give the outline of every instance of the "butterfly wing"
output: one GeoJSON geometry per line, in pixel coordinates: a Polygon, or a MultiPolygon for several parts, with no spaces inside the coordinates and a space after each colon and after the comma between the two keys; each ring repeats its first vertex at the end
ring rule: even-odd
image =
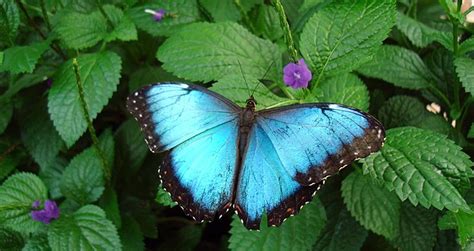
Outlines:
{"type": "Polygon", "coordinates": [[[183,210],[197,221],[212,220],[216,214],[221,214],[228,210],[231,205],[231,198],[237,158],[238,114],[240,108],[221,96],[194,85],[175,83],[163,83],[146,87],[132,94],[126,102],[129,110],[139,122],[146,135],[146,139],[151,151],[156,152],[170,150],[166,155],[163,163],[160,168],[160,176],[164,187],[183,210]]]}
{"type": "Polygon", "coordinates": [[[385,136],[385,131],[380,122],[370,115],[356,109],[336,104],[318,103],[320,104],[305,104],[261,111],[258,115],[257,121],[273,145],[277,154],[281,160],[285,170],[290,176],[301,184],[306,185],[315,184],[336,173],[341,169],[357,159],[365,157],[371,153],[379,150],[383,143],[385,136]]]}
{"type": "Polygon", "coordinates": [[[244,224],[249,228],[258,228],[263,212],[267,212],[269,225],[279,225],[289,216],[297,213],[301,206],[308,202],[326,178],[358,158],[364,157],[380,148],[384,139],[384,130],[381,124],[374,118],[367,114],[352,108],[334,104],[321,104],[313,104],[295,105],[258,112],[255,123],[250,133],[247,149],[243,158],[242,168],[236,198],[235,207],[244,224]]]}
{"type": "Polygon", "coordinates": [[[266,211],[268,218],[268,225],[278,226],[288,217],[297,213],[302,206],[310,200],[319,187],[320,184],[312,186],[302,186],[288,174],[282,164],[282,162],[269,138],[258,123],[254,125],[249,134],[248,146],[245,153],[242,164],[242,169],[240,174],[234,207],[242,222],[249,229],[259,229],[262,214],[266,211]]]}

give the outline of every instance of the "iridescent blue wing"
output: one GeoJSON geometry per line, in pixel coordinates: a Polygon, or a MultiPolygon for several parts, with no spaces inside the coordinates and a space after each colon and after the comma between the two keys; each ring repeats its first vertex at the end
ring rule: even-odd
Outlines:
{"type": "Polygon", "coordinates": [[[248,147],[244,156],[235,205],[238,213],[247,227],[258,228],[262,214],[266,211],[270,225],[280,225],[285,218],[297,212],[302,205],[312,198],[307,194],[312,194],[327,177],[334,174],[357,158],[362,158],[379,149],[383,143],[384,137],[384,130],[381,124],[370,115],[349,107],[333,104],[304,104],[266,110],[257,113],[255,124],[250,133],[248,147]]]}
{"type": "Polygon", "coordinates": [[[198,86],[178,83],[162,83],[146,87],[134,93],[128,98],[127,105],[128,109],[137,120],[145,134],[146,140],[152,153],[170,150],[160,168],[160,175],[163,186],[188,215],[199,221],[206,220],[212,220],[216,214],[222,214],[231,207],[231,197],[237,157],[238,120],[241,109],[225,98],[206,89],[198,86]]]}

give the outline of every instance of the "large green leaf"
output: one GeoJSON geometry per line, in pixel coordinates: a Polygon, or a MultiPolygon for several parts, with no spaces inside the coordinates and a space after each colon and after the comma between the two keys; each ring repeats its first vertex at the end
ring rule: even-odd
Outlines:
{"type": "Polygon", "coordinates": [[[139,28],[155,36],[169,36],[185,25],[199,20],[199,9],[196,0],[165,0],[161,1],[156,1],[152,3],[147,3],[130,9],[127,13],[138,27],[139,28]],[[159,22],[155,21],[152,15],[144,11],[147,9],[158,11],[157,10],[161,9],[165,10],[167,15],[159,22]]]}
{"type": "Polygon", "coordinates": [[[469,160],[469,156],[461,151],[461,147],[457,146],[443,135],[428,131],[411,127],[394,128],[387,131],[385,144],[381,151],[371,155],[364,160],[364,172],[381,181],[390,191],[394,190],[401,200],[409,199],[413,205],[421,204],[425,207],[433,206],[439,209],[447,208],[452,211],[456,211],[460,209],[470,210],[465,201],[447,177],[454,177],[461,178],[472,177],[471,167],[473,163],[469,160]]]}
{"type": "Polygon", "coordinates": [[[22,108],[22,116],[20,117],[21,137],[23,143],[33,158],[41,167],[45,167],[52,163],[64,144],[62,140],[49,117],[47,110],[45,99],[41,99],[40,102],[29,103],[22,108]]]}
{"type": "Polygon", "coordinates": [[[0,249],[3,250],[12,250],[16,251],[17,250],[21,250],[24,245],[24,240],[21,234],[15,231],[5,228],[0,228],[0,249]]]}
{"type": "Polygon", "coordinates": [[[452,38],[450,33],[437,30],[430,27],[414,19],[399,12],[397,16],[397,27],[415,46],[420,47],[425,47],[431,43],[435,41],[439,42],[448,49],[452,49],[452,38]]]}
{"type": "MultiPolygon", "coordinates": [[[[87,123],[83,115],[76,79],[72,65],[72,61],[70,60],[63,64],[58,71],[54,82],[48,94],[48,109],[54,124],[57,130],[68,146],[72,146],[81,135],[86,131],[87,123]]],[[[91,119],[94,119],[106,104],[117,88],[119,82],[121,67],[121,60],[119,56],[112,52],[102,52],[93,54],[86,54],[78,57],[79,69],[84,90],[85,99],[91,119]]]]}
{"type": "Polygon", "coordinates": [[[456,73],[457,73],[460,80],[461,80],[462,84],[466,91],[470,93],[474,96],[474,60],[469,58],[463,57],[459,57],[455,59],[456,73]]]}
{"type": "Polygon", "coordinates": [[[369,93],[365,85],[356,75],[352,74],[341,74],[341,75],[330,78],[321,83],[321,85],[317,87],[312,90],[313,94],[317,97],[319,101],[324,102],[328,102],[344,104],[350,106],[357,108],[364,111],[368,111],[369,103],[369,93]]]}
{"type": "Polygon", "coordinates": [[[420,207],[415,207],[408,203],[403,203],[400,213],[400,232],[394,244],[401,250],[407,250],[428,251],[432,250],[435,243],[437,231],[436,227],[437,213],[438,212],[420,207]]]}
{"type": "MultiPolygon", "coordinates": [[[[466,212],[460,211],[456,213],[453,212],[449,212],[438,221],[438,225],[440,229],[444,230],[445,229],[456,229],[457,231],[460,244],[464,247],[471,245],[474,241],[474,212],[466,212]]],[[[470,249],[465,248],[469,251],[470,249]]]]}
{"type": "Polygon", "coordinates": [[[32,203],[36,201],[45,201],[47,198],[47,189],[41,180],[33,174],[27,173],[19,173],[8,178],[0,187],[0,222],[2,222],[2,226],[8,227],[14,230],[25,233],[30,233],[36,231],[43,223],[35,221],[31,218],[32,203]]]}
{"type": "Polygon", "coordinates": [[[14,74],[25,73],[32,73],[35,68],[37,62],[41,56],[49,47],[49,42],[45,41],[26,46],[17,46],[9,48],[4,51],[4,55],[3,64],[0,60],[0,72],[5,71],[9,71],[14,74]]]}
{"type": "Polygon", "coordinates": [[[107,20],[102,13],[98,10],[88,13],[84,13],[69,11],[61,15],[59,20],[55,26],[55,30],[68,48],[77,49],[85,49],[93,46],[104,39],[108,42],[117,39],[125,41],[133,40],[137,40],[137,32],[135,26],[129,17],[123,14],[123,11],[112,5],[105,5],[103,8],[105,13],[110,20],[112,24],[109,24],[107,20]]]}
{"type": "Polygon", "coordinates": [[[51,198],[56,199],[63,197],[60,189],[61,181],[64,170],[68,163],[65,159],[59,157],[45,165],[42,165],[40,171],[39,176],[43,181],[47,187],[50,194],[51,198]]]}
{"type": "Polygon", "coordinates": [[[20,17],[19,12],[14,0],[4,0],[0,2],[0,41],[11,44],[13,44],[17,34],[19,23],[20,25],[20,17]]]}
{"type": "Polygon", "coordinates": [[[281,27],[278,14],[273,6],[261,5],[258,9],[258,13],[256,18],[255,25],[256,34],[261,36],[272,41],[275,41],[283,36],[283,31],[281,27]]]}
{"type": "Polygon", "coordinates": [[[8,125],[10,121],[13,114],[13,102],[12,102],[9,100],[3,100],[1,101],[0,102],[0,134],[2,134],[4,132],[8,125]]]}
{"type": "Polygon", "coordinates": [[[373,0],[362,0],[358,1],[338,1],[330,4],[325,8],[316,13],[306,24],[301,35],[300,44],[301,53],[313,71],[313,79],[315,79],[315,83],[319,83],[322,78],[348,72],[355,69],[363,63],[368,61],[375,53],[378,47],[387,36],[391,28],[395,23],[395,1],[389,0],[385,1],[373,0]]]}
{"type": "Polygon", "coordinates": [[[144,136],[139,127],[137,123],[134,119],[129,119],[122,124],[117,131],[115,137],[117,144],[117,164],[122,165],[122,171],[125,176],[130,176],[136,173],[144,162],[145,158],[149,152],[149,150],[144,140],[144,136]]]}
{"type": "Polygon", "coordinates": [[[389,45],[383,45],[372,60],[359,67],[358,71],[364,75],[369,77],[381,79],[400,87],[411,89],[417,89],[426,88],[431,86],[432,76],[429,70],[419,56],[414,52],[401,47],[389,45]]]}
{"type": "Polygon", "coordinates": [[[251,249],[258,250],[309,250],[315,242],[318,235],[324,226],[326,221],[326,215],[323,207],[321,203],[318,199],[312,199],[314,200],[303,208],[298,215],[290,218],[279,227],[268,227],[265,220],[262,221],[260,231],[248,231],[242,224],[237,216],[234,216],[231,225],[232,227],[230,231],[231,235],[229,242],[229,248],[232,250],[247,250],[251,249]]]}
{"type": "Polygon", "coordinates": [[[352,173],[344,179],[341,189],[344,202],[352,215],[366,228],[391,240],[395,239],[399,232],[399,223],[401,202],[396,195],[373,181],[367,176],[363,175],[358,171],[352,173]]]}
{"type": "Polygon", "coordinates": [[[30,237],[24,246],[21,250],[24,251],[50,251],[51,249],[49,245],[46,233],[40,233],[34,235],[30,237]]]}
{"type": "Polygon", "coordinates": [[[460,44],[458,50],[458,54],[461,55],[462,55],[471,51],[474,51],[474,38],[471,37],[460,44]]]}
{"type": "Polygon", "coordinates": [[[196,23],[187,26],[169,38],[159,49],[157,53],[157,58],[164,63],[163,68],[168,71],[173,73],[179,77],[185,78],[194,81],[202,81],[207,82],[213,80],[219,80],[228,75],[233,74],[242,74],[246,76],[257,78],[262,78],[270,64],[275,63],[275,65],[269,73],[270,79],[275,79],[277,74],[277,69],[281,64],[281,59],[277,46],[268,41],[257,37],[238,24],[229,22],[224,22],[215,24],[205,23],[196,23]]]}
{"type": "Polygon", "coordinates": [[[116,227],[107,219],[106,219],[104,211],[98,207],[93,205],[86,205],[71,215],[64,215],[52,223],[48,232],[48,238],[52,251],[61,250],[121,250],[121,246],[116,227]]]}
{"type": "Polygon", "coordinates": [[[389,98],[383,105],[379,110],[378,117],[383,124],[385,128],[393,128],[402,126],[415,125],[421,124],[429,116],[429,112],[425,108],[422,102],[417,99],[418,98],[403,95],[399,95],[389,98]]]}
{"type": "Polygon", "coordinates": [[[124,226],[126,226],[127,227],[122,227],[119,232],[120,237],[122,245],[123,245],[123,250],[137,251],[141,251],[145,250],[144,237],[142,233],[141,232],[139,224],[131,217],[129,216],[124,216],[122,220],[124,226]]]}
{"type": "Polygon", "coordinates": [[[242,107],[245,107],[246,101],[250,96],[253,91],[253,96],[257,103],[257,109],[261,109],[271,107],[281,106],[286,104],[290,104],[296,102],[296,101],[280,97],[271,92],[270,90],[257,79],[252,77],[245,77],[245,78],[241,75],[230,75],[222,78],[209,89],[214,91],[226,97],[242,107]]]}
{"type": "Polygon", "coordinates": [[[234,0],[199,0],[199,2],[210,14],[215,22],[226,21],[236,21],[240,20],[240,13],[236,5],[234,4],[234,0]]]}
{"type": "MultiPolygon", "coordinates": [[[[91,145],[91,147],[76,155],[65,169],[61,181],[61,192],[66,198],[71,199],[82,205],[96,201],[102,194],[104,190],[104,178],[103,171],[104,169],[103,162],[95,147],[91,145]]],[[[111,156],[113,160],[113,153],[114,145],[113,138],[109,130],[99,138],[100,142],[99,148],[100,147],[110,165],[111,156]]]]}

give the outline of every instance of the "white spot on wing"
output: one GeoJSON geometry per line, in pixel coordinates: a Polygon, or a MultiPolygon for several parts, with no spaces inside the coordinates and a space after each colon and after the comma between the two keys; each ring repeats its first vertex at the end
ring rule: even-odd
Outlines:
{"type": "Polygon", "coordinates": [[[332,109],[336,109],[340,107],[339,105],[335,104],[329,104],[328,107],[332,109]]]}
{"type": "Polygon", "coordinates": [[[181,84],[183,83],[179,84],[180,87],[185,88],[189,88],[189,85],[185,84],[181,84]]]}

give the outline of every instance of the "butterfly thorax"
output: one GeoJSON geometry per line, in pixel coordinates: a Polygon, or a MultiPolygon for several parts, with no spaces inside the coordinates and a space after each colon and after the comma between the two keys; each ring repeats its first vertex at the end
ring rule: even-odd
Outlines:
{"type": "Polygon", "coordinates": [[[242,111],[240,115],[240,120],[239,127],[240,137],[239,144],[240,152],[244,152],[244,149],[247,144],[248,136],[249,133],[254,123],[255,119],[256,102],[252,95],[246,102],[246,106],[242,111]]]}

